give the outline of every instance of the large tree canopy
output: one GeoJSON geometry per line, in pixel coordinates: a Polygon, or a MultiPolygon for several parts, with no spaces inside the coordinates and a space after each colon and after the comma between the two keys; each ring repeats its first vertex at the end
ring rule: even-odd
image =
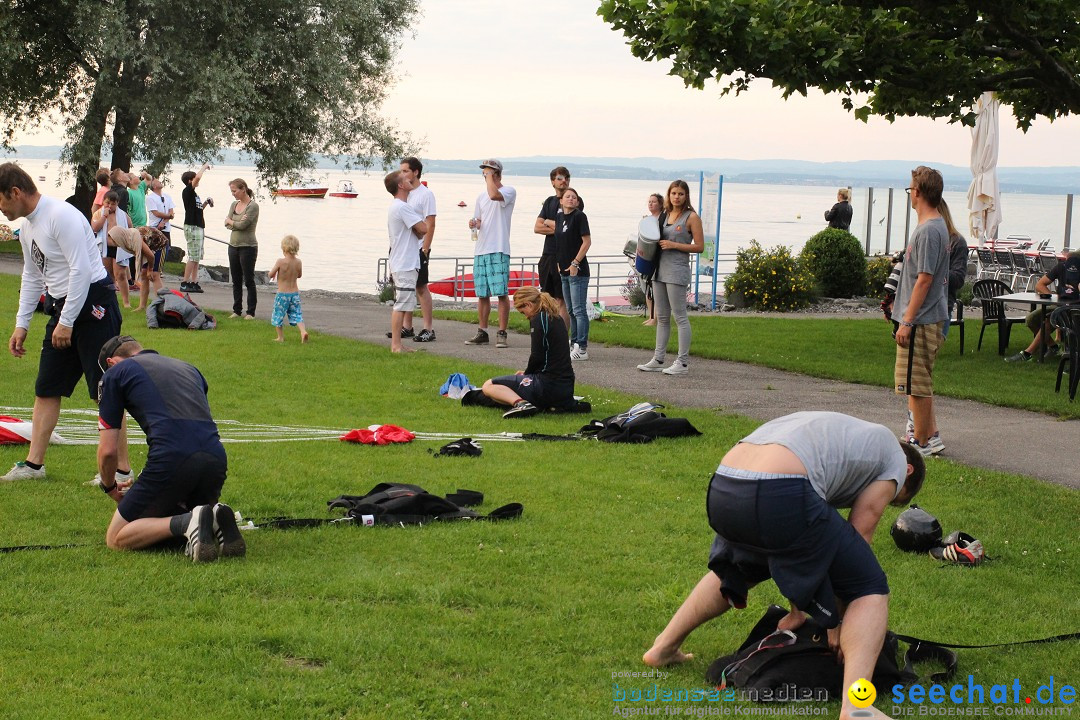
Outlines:
{"type": "Polygon", "coordinates": [[[3,144],[9,146],[15,132],[59,118],[67,128],[66,160],[76,167],[77,197],[93,191],[93,178],[107,133],[111,130],[112,166],[128,169],[134,157],[149,159],[152,172],[160,172],[172,162],[197,162],[228,146],[252,153],[262,180],[271,183],[312,164],[315,153],[347,157],[359,165],[399,158],[404,138],[377,112],[394,75],[394,57],[402,35],[417,14],[417,0],[126,0],[0,0],[0,117],[4,122],[3,144]]]}
{"type": "Polygon", "coordinates": [[[1051,119],[1080,110],[1080,3],[1057,0],[896,0],[827,0],[602,0],[598,14],[628,37],[632,54],[646,60],[670,59],[674,64],[671,73],[697,89],[714,76],[723,85],[723,93],[745,91],[754,78],[767,78],[787,96],[814,86],[827,93],[841,93],[843,106],[865,121],[868,115],[945,117],[972,125],[972,103],[985,91],[996,91],[1002,102],[1011,105],[1019,127],[1025,130],[1038,115],[1051,119]]]}

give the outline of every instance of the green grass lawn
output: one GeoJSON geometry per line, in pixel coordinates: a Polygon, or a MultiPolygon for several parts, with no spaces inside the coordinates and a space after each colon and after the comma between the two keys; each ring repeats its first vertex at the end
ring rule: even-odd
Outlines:
{"type": "MultiPolygon", "coordinates": [[[[589,718],[612,715],[612,673],[642,669],[639,658],[704,570],[710,536],[704,510],[704,489],[723,452],[756,423],[736,416],[673,408],[670,414],[689,418],[704,435],[639,446],[541,442],[485,443],[481,458],[434,458],[435,441],[377,448],[332,442],[229,444],[230,471],[223,498],[249,517],[326,517],[326,501],[342,493],[361,494],[382,480],[415,482],[440,495],[461,487],[485,492],[484,513],[507,502],[522,502],[525,514],[517,521],[390,528],[325,527],[305,530],[249,532],[247,559],[196,566],[177,554],[107,552],[102,538],[114,504],[86,483],[96,472],[93,446],[56,446],[48,453],[48,481],[0,485],[0,545],[78,543],[89,547],[1,554],[0,713],[4,718],[589,718]]],[[[962,529],[983,540],[993,561],[975,570],[940,566],[927,557],[901,554],[886,533],[898,510],[889,509],[874,543],[893,589],[891,627],[901,632],[967,644],[1026,639],[1075,630],[1080,579],[1075,559],[1078,493],[1037,481],[933,460],[921,503],[941,518],[946,530],[962,529]]],[[[381,347],[315,334],[311,344],[274,344],[272,328],[259,320],[205,332],[127,329],[153,349],[193,362],[207,376],[214,415],[221,420],[347,429],[382,423],[461,436],[510,430],[558,434],[574,432],[588,417],[551,415],[511,423],[491,409],[465,408],[438,395],[438,386],[455,370],[477,382],[501,369],[422,353],[398,357],[381,347]]],[[[1026,689],[1049,681],[1077,685],[1080,644],[960,651],[960,675],[988,685],[1018,678],[1026,689]]],[[[661,682],[663,688],[699,688],[707,663],[737,646],[778,592],[768,583],[753,594],[750,607],[702,628],[685,645],[697,657],[661,682]]],[[[37,356],[4,357],[0,381],[4,405],[30,406],[37,356]]],[[[641,399],[583,386],[599,418],[622,410],[641,399]]],[[[0,313],[15,314],[17,277],[0,277],[0,313]]],[[[4,447],[0,459],[5,467],[26,455],[22,447],[4,447]]],[[[28,346],[39,346],[45,318],[36,316],[28,346]]],[[[64,407],[91,408],[83,386],[64,407]]],[[[647,687],[651,681],[619,679],[620,688],[647,687]]],[[[134,448],[134,466],[141,467],[145,449],[134,448]]]]}
{"type": "MultiPolygon", "coordinates": [[[[693,356],[742,362],[836,380],[892,388],[896,345],[891,335],[891,326],[879,315],[858,319],[725,315],[691,316],[693,356]]],[[[939,353],[934,372],[934,390],[936,394],[1052,414],[1064,418],[1080,418],[1080,402],[1070,402],[1066,391],[1054,393],[1058,359],[1007,365],[997,353],[997,330],[993,325],[987,328],[981,352],[976,349],[982,319],[968,319],[964,355],[959,354],[959,329],[955,326],[939,353]]],[[[656,329],[642,326],[640,317],[606,317],[603,321],[590,323],[590,341],[653,350],[656,329]]],[[[1013,326],[1009,355],[1018,352],[1031,341],[1031,334],[1024,326],[1013,326]]],[[[439,317],[476,322],[476,311],[437,311],[439,317]]],[[[519,314],[511,313],[511,326],[527,332],[527,321],[519,314]]],[[[677,339],[673,331],[669,349],[677,351],[677,339]]],[[[1067,374],[1062,384],[1067,389],[1067,374]]]]}

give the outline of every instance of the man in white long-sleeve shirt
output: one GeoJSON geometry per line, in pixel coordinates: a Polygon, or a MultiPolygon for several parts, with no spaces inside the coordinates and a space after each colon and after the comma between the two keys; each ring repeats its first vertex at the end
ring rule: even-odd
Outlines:
{"type": "Polygon", "coordinates": [[[45,477],[44,459],[49,440],[58,420],[62,397],[70,397],[84,375],[92,399],[96,401],[102,372],[96,358],[106,341],[120,332],[121,316],[112,283],[101,261],[100,250],[87,221],[74,207],[62,201],[41,195],[29,175],[14,163],[0,164],[0,210],[9,220],[24,219],[20,234],[24,261],[16,326],[9,340],[9,350],[14,357],[21,358],[27,353],[24,344],[35,307],[46,290],[46,311],[51,317],[46,327],[35,388],[32,437],[26,462],[20,462],[0,480],[40,479],[45,477]]]}

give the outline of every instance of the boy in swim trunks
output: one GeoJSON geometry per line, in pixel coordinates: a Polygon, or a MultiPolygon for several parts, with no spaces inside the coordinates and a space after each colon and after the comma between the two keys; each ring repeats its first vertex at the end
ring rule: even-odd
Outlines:
{"type": "Polygon", "coordinates": [[[302,275],[302,262],[297,256],[299,249],[299,241],[294,235],[286,235],[281,242],[283,257],[278,259],[269,273],[269,278],[277,280],[278,290],[275,297],[271,323],[276,328],[277,336],[275,341],[284,342],[283,324],[287,318],[291,325],[297,326],[301,334],[301,343],[308,343],[309,336],[304,325],[299,291],[297,281],[302,275]]]}

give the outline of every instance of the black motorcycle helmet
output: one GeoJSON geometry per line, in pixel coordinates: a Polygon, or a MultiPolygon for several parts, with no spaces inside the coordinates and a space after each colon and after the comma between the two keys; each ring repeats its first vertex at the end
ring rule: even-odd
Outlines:
{"type": "Polygon", "coordinates": [[[931,548],[939,546],[942,538],[942,528],[940,522],[933,516],[918,506],[913,504],[899,515],[892,527],[890,533],[897,547],[903,551],[917,553],[927,553],[931,548]]]}

